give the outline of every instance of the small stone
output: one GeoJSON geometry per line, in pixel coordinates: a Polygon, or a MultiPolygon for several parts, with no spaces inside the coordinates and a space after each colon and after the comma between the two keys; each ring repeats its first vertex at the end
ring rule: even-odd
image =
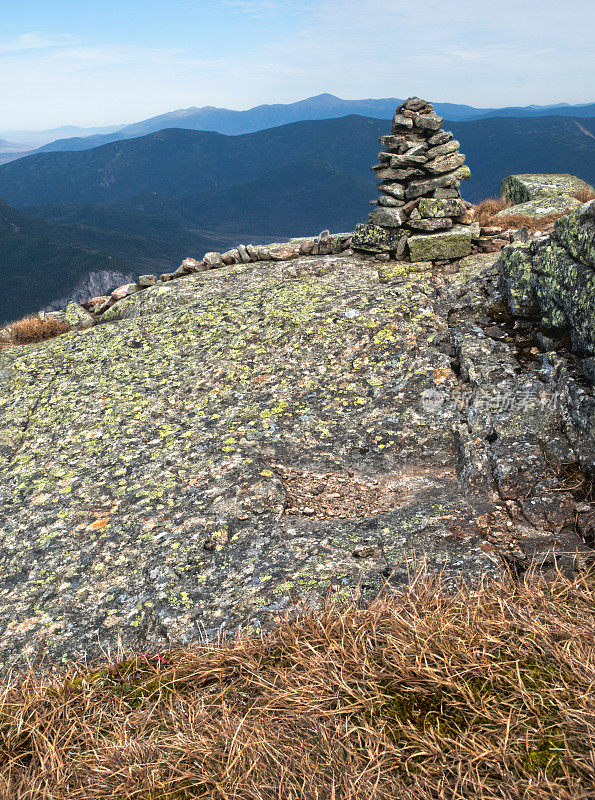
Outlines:
{"type": "Polygon", "coordinates": [[[373,167],[377,180],[385,180],[408,181],[415,178],[423,176],[423,171],[418,169],[394,169],[387,167],[373,167]]]}
{"type": "Polygon", "coordinates": [[[434,198],[443,199],[453,199],[460,198],[460,193],[458,189],[442,188],[438,188],[432,193],[434,198]]]}
{"type": "Polygon", "coordinates": [[[453,154],[444,155],[427,162],[424,166],[424,170],[433,174],[449,172],[456,169],[464,164],[465,156],[460,153],[451,153],[453,154]]]}
{"type": "Polygon", "coordinates": [[[458,151],[460,144],[457,140],[452,140],[448,142],[434,147],[427,151],[426,155],[428,160],[429,160],[458,151]]]}
{"type": "Polygon", "coordinates": [[[240,243],[237,248],[241,263],[249,263],[251,260],[247,250],[246,246],[240,243]]]}
{"type": "Polygon", "coordinates": [[[138,278],[138,283],[141,288],[147,288],[156,284],[157,280],[157,276],[150,274],[142,275],[138,278]]]}
{"type": "Polygon", "coordinates": [[[428,160],[426,155],[405,153],[400,155],[386,154],[390,156],[390,166],[395,169],[406,167],[415,167],[423,164],[428,160]]]}
{"type": "Polygon", "coordinates": [[[393,197],[400,200],[405,200],[405,187],[402,185],[394,181],[385,181],[378,184],[378,188],[380,192],[393,197]]]}
{"type": "Polygon", "coordinates": [[[455,186],[458,188],[460,181],[468,179],[471,173],[467,166],[462,165],[453,171],[433,178],[429,178],[411,182],[408,187],[405,194],[407,199],[411,199],[428,194],[434,190],[440,188],[449,188],[455,186]]]}
{"type": "Polygon", "coordinates": [[[373,547],[368,547],[362,546],[364,547],[358,547],[354,549],[352,555],[357,558],[365,558],[372,557],[376,555],[376,549],[373,547]]]}
{"type": "Polygon", "coordinates": [[[96,312],[96,310],[107,302],[110,298],[107,296],[98,296],[93,298],[92,298],[84,303],[83,306],[85,308],[89,311],[96,312]]]}
{"type": "Polygon", "coordinates": [[[208,269],[213,269],[220,268],[224,265],[221,259],[221,254],[218,252],[210,252],[205,254],[203,258],[203,262],[207,265],[208,269]]]}
{"type": "Polygon", "coordinates": [[[407,226],[414,230],[431,231],[440,230],[452,228],[453,224],[452,219],[445,217],[444,218],[424,219],[410,219],[407,226]]]}
{"type": "Polygon", "coordinates": [[[301,255],[311,255],[314,251],[316,243],[314,238],[303,241],[300,245],[299,251],[301,255]]]}
{"type": "Polygon", "coordinates": [[[400,207],[404,207],[405,204],[403,200],[398,200],[395,198],[388,195],[382,195],[377,201],[373,201],[373,204],[383,206],[396,208],[400,207]]]}
{"type": "Polygon", "coordinates": [[[422,154],[428,150],[428,146],[424,139],[400,135],[389,134],[379,138],[379,142],[386,150],[392,153],[399,154],[409,153],[410,154],[422,154]]]}
{"type": "Polygon", "coordinates": [[[382,207],[373,212],[369,216],[370,223],[384,227],[397,228],[401,227],[408,217],[401,208],[394,208],[382,207]]]}
{"type": "Polygon", "coordinates": [[[430,137],[427,141],[428,145],[432,147],[444,144],[448,142],[453,138],[453,134],[451,132],[442,130],[430,137]]]}
{"type": "Polygon", "coordinates": [[[449,199],[421,198],[417,207],[422,218],[457,217],[461,215],[465,210],[462,200],[458,199],[449,199]]]}
{"type": "Polygon", "coordinates": [[[295,248],[279,245],[281,246],[271,246],[269,249],[269,256],[271,260],[280,261],[284,261],[296,257],[299,253],[299,248],[295,248]]]}
{"type": "Polygon", "coordinates": [[[431,105],[426,101],[416,96],[413,96],[404,101],[398,108],[397,111],[405,110],[409,110],[414,112],[419,111],[427,107],[433,110],[431,105]]]}
{"type": "Polygon", "coordinates": [[[201,269],[201,265],[204,263],[193,258],[187,258],[182,261],[181,266],[188,270],[189,273],[195,272],[201,269]]]}
{"type": "Polygon", "coordinates": [[[414,123],[412,119],[401,114],[396,114],[393,118],[393,131],[395,132],[399,129],[412,130],[414,123]]]}
{"type": "Polygon", "coordinates": [[[160,277],[160,281],[164,282],[168,282],[173,280],[176,277],[174,273],[162,273],[160,277]]]}
{"type": "Polygon", "coordinates": [[[424,175],[424,173],[421,169],[415,168],[410,168],[396,169],[391,166],[391,168],[383,171],[385,174],[381,175],[377,173],[377,178],[390,179],[394,179],[400,181],[409,181],[420,177],[424,175]]]}
{"type": "Polygon", "coordinates": [[[330,255],[332,251],[332,241],[329,230],[325,230],[320,233],[318,239],[318,253],[321,255],[330,255]]]}
{"type": "Polygon", "coordinates": [[[432,112],[427,114],[416,114],[413,120],[413,123],[415,127],[425,130],[439,130],[444,119],[432,112]]]}
{"type": "Polygon", "coordinates": [[[129,283],[115,289],[111,293],[111,298],[115,301],[120,300],[138,291],[139,287],[136,283],[129,283]]]}

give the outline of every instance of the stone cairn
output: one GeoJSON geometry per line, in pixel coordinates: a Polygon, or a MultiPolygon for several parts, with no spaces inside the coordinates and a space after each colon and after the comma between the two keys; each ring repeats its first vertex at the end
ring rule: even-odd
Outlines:
{"type": "Polygon", "coordinates": [[[422,261],[458,259],[472,253],[472,239],[480,233],[473,224],[471,205],[462,200],[459,191],[460,181],[470,178],[470,169],[464,165],[465,156],[459,152],[459,142],[453,139],[452,133],[441,130],[443,119],[435,113],[431,104],[417,97],[411,97],[399,106],[394,117],[391,133],[379,139],[383,148],[378,157],[380,163],[372,167],[378,181],[379,198],[371,203],[378,207],[370,214],[368,223],[358,226],[352,241],[352,249],[374,254],[381,260],[422,261]]]}

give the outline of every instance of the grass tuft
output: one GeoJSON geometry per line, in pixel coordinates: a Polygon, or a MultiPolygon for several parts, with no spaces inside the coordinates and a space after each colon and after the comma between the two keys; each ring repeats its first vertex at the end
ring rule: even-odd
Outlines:
{"type": "Polygon", "coordinates": [[[0,339],[0,348],[29,344],[46,340],[53,338],[70,330],[70,326],[65,322],[49,317],[43,319],[31,316],[23,319],[12,324],[6,328],[7,335],[0,339]]]}
{"type": "Polygon", "coordinates": [[[373,799],[460,800],[587,800],[595,788],[595,575],[570,580],[529,574],[518,584],[509,579],[451,593],[438,581],[420,573],[401,592],[381,596],[364,609],[355,601],[293,616],[286,614],[264,636],[176,649],[156,655],[133,655],[92,668],[81,663],[59,673],[37,673],[6,683],[0,695],[0,796],[14,800],[41,798],[45,800],[173,800],[208,799],[367,800],[373,799]]]}
{"type": "Polygon", "coordinates": [[[589,189],[584,189],[577,192],[573,193],[573,197],[580,201],[582,203],[586,203],[595,200],[595,192],[589,189]]]}

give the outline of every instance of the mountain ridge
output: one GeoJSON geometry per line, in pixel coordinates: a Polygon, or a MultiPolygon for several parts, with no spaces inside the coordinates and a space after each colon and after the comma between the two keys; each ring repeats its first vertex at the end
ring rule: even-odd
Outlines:
{"type": "MultiPolygon", "coordinates": [[[[129,138],[134,138],[171,127],[210,131],[231,135],[241,135],[300,121],[335,118],[354,114],[383,119],[391,118],[395,108],[402,101],[397,98],[347,100],[325,93],[292,103],[284,104],[264,104],[245,110],[234,110],[214,106],[192,107],[171,111],[124,126],[112,126],[115,130],[81,136],[63,137],[44,142],[33,152],[70,151],[89,149],[105,144],[129,138]]],[[[477,108],[469,105],[444,102],[434,104],[436,111],[450,121],[467,121],[498,116],[524,117],[547,116],[551,114],[566,116],[595,117],[595,102],[590,104],[491,108],[477,108]]]]}

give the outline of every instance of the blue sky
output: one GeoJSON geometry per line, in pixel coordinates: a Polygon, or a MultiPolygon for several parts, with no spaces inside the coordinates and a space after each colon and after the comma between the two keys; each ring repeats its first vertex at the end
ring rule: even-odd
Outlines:
{"type": "Polygon", "coordinates": [[[130,122],[178,108],[207,105],[244,109],[261,103],[289,102],[326,91],[348,98],[420,95],[436,100],[488,106],[595,102],[595,50],[592,37],[595,26],[594,0],[542,0],[538,3],[506,0],[485,4],[463,0],[185,0],[0,0],[0,130],[47,128],[65,124],[104,125],[130,122]]]}

